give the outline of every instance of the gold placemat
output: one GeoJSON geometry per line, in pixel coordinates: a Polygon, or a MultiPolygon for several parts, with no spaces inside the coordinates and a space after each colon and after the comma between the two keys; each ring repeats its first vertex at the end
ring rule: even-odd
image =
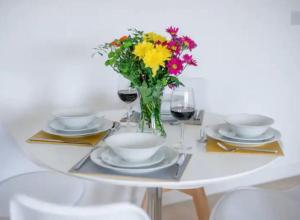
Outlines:
{"type": "Polygon", "coordinates": [[[50,134],[43,131],[40,131],[28,139],[27,140],[28,143],[45,143],[50,144],[48,143],[55,144],[67,144],[85,146],[94,146],[100,141],[101,141],[108,131],[103,132],[88,136],[80,137],[71,137],[73,138],[54,135],[50,134]]]}
{"type": "Polygon", "coordinates": [[[277,150],[277,153],[258,152],[243,150],[230,151],[226,151],[218,146],[217,143],[219,142],[225,145],[231,147],[229,146],[236,147],[240,147],[238,146],[233,144],[225,143],[222,142],[209,137],[208,137],[207,141],[206,150],[208,152],[228,153],[241,153],[254,154],[258,154],[262,155],[269,154],[273,155],[284,156],[284,154],[278,141],[277,141],[270,143],[265,144],[258,147],[257,148],[262,147],[260,148],[268,149],[277,150]]]}

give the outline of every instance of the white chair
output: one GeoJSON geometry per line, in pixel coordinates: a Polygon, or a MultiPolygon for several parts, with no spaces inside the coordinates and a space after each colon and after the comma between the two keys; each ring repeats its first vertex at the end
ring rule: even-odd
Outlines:
{"type": "Polygon", "coordinates": [[[0,159],[1,163],[0,176],[0,182],[17,175],[34,172],[39,171],[44,171],[46,170],[36,165],[28,159],[26,157],[14,139],[8,131],[3,125],[0,120],[0,159]]]}
{"type": "Polygon", "coordinates": [[[32,198],[22,195],[18,195],[12,200],[10,204],[11,220],[149,220],[148,216],[145,213],[142,209],[135,206],[127,203],[123,203],[107,205],[99,207],[100,206],[80,207],[62,206],[45,202],[32,198]]]}
{"type": "Polygon", "coordinates": [[[217,203],[213,209],[211,213],[210,220],[254,220],[295,220],[300,219],[300,187],[299,187],[286,191],[278,191],[265,189],[255,188],[244,188],[233,191],[224,195],[217,203]]]}
{"type": "Polygon", "coordinates": [[[128,187],[115,186],[107,184],[96,183],[82,179],[74,178],[64,175],[47,171],[31,162],[24,154],[14,139],[0,120],[0,159],[1,163],[0,174],[0,219],[3,217],[8,218],[8,200],[16,193],[22,193],[49,201],[70,205],[74,203],[77,205],[100,205],[115,202],[126,201],[130,201],[134,202],[132,194],[135,190],[128,187]],[[84,193],[79,193],[84,189],[84,193]]]}
{"type": "Polygon", "coordinates": [[[52,172],[48,171],[41,171],[32,173],[17,175],[19,176],[12,177],[0,183],[0,219],[9,219],[9,202],[14,195],[20,194],[24,194],[29,196],[33,196],[39,199],[51,202],[58,204],[67,205],[75,205],[80,199],[83,195],[84,191],[84,184],[81,180],[52,172]]]}
{"type": "Polygon", "coordinates": [[[68,205],[75,205],[81,198],[85,190],[85,186],[84,182],[76,178],[69,177],[64,175],[48,171],[39,167],[31,162],[23,153],[16,142],[10,134],[0,121],[0,159],[1,163],[0,174],[0,219],[9,219],[9,201],[14,195],[20,193],[25,194],[56,203],[68,205]]]}

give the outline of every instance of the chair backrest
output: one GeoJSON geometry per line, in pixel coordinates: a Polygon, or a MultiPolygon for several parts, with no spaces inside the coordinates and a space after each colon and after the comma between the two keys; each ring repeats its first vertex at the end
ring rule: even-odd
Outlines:
{"type": "Polygon", "coordinates": [[[32,162],[26,157],[21,148],[14,139],[8,131],[4,126],[2,122],[0,120],[0,152],[1,150],[0,157],[1,164],[0,175],[0,182],[11,177],[22,174],[27,173],[46,170],[40,167],[39,167],[32,162]]]}
{"type": "Polygon", "coordinates": [[[70,205],[74,205],[81,197],[84,192],[84,186],[83,182],[79,179],[48,171],[41,171],[37,172],[19,175],[8,179],[4,181],[0,182],[0,217],[9,217],[9,202],[13,196],[19,194],[23,194],[54,203],[59,204],[70,205]]]}
{"type": "Polygon", "coordinates": [[[298,198],[291,194],[293,190],[291,192],[267,189],[258,188],[250,187],[244,187],[235,190],[224,195],[216,204],[211,212],[210,220],[238,220],[236,219],[250,220],[254,219],[259,220],[270,220],[268,219],[277,220],[290,220],[299,219],[300,213],[300,201],[298,196],[298,198]]]}
{"type": "Polygon", "coordinates": [[[86,206],[80,207],[62,206],[55,204],[53,204],[39,200],[23,195],[19,195],[14,197],[10,204],[11,220],[150,220],[143,210],[136,206],[126,203],[122,203],[100,206],[86,206]]]}

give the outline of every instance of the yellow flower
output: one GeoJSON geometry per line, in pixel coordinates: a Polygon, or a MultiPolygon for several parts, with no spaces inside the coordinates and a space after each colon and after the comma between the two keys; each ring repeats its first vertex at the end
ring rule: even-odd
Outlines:
{"type": "Polygon", "coordinates": [[[154,75],[155,77],[160,66],[164,67],[165,65],[165,61],[169,60],[171,56],[171,52],[166,48],[160,45],[146,52],[144,57],[143,59],[145,66],[151,68],[153,77],[154,75]]]}
{"type": "Polygon", "coordinates": [[[161,35],[157,34],[153,32],[148,32],[150,33],[146,33],[144,36],[144,40],[148,41],[149,42],[155,42],[160,41],[162,43],[166,41],[167,41],[167,39],[161,35]]]}
{"type": "Polygon", "coordinates": [[[137,44],[134,49],[133,54],[140,58],[140,59],[144,58],[146,52],[154,48],[153,44],[145,41],[142,42],[137,44]]]}
{"type": "Polygon", "coordinates": [[[170,50],[166,47],[161,45],[157,45],[155,48],[160,54],[161,52],[162,59],[165,61],[170,59],[172,54],[170,50]]]}

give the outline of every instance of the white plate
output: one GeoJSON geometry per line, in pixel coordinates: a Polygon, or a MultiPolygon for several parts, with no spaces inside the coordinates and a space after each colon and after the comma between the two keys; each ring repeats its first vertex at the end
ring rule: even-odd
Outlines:
{"type": "Polygon", "coordinates": [[[216,124],[218,125],[207,126],[206,128],[206,132],[207,136],[212,138],[226,143],[235,144],[239,145],[239,147],[248,146],[254,146],[252,147],[258,146],[269,143],[279,140],[281,136],[280,132],[275,129],[271,128],[270,129],[273,133],[274,137],[268,140],[257,141],[255,140],[236,140],[222,136],[219,132],[219,129],[225,124],[216,124]]]}
{"type": "Polygon", "coordinates": [[[103,162],[99,156],[100,153],[101,155],[101,151],[105,150],[105,147],[94,150],[91,154],[90,157],[93,162],[98,165],[105,168],[119,172],[123,173],[134,174],[139,174],[152,172],[160,170],[169,167],[173,165],[177,162],[179,153],[174,150],[168,147],[163,147],[162,149],[164,152],[165,157],[163,161],[162,162],[155,165],[149,167],[137,168],[123,168],[112,166],[108,164],[107,165],[104,161],[103,162]]]}
{"type": "Polygon", "coordinates": [[[140,162],[130,162],[123,159],[116,155],[111,148],[108,147],[104,150],[100,152],[99,152],[98,156],[99,156],[101,160],[107,164],[117,167],[126,168],[134,168],[147,167],[152,166],[161,162],[165,157],[164,150],[159,150],[157,153],[147,160],[140,162]]]}
{"type": "Polygon", "coordinates": [[[73,131],[58,131],[53,129],[48,126],[46,126],[43,130],[44,132],[55,135],[59,136],[68,137],[79,137],[88,136],[102,132],[106,131],[112,128],[113,124],[113,122],[107,119],[103,119],[104,121],[102,126],[96,129],[85,131],[81,131],[77,132],[73,131]]]}
{"type": "Polygon", "coordinates": [[[273,130],[269,128],[266,132],[261,135],[260,135],[256,137],[242,137],[238,136],[235,132],[231,130],[229,126],[226,124],[225,123],[222,127],[221,125],[218,131],[221,135],[227,138],[229,138],[233,140],[248,141],[266,141],[271,139],[274,138],[274,134],[275,135],[273,130]]]}
{"type": "Polygon", "coordinates": [[[94,120],[85,127],[79,129],[69,128],[63,125],[63,124],[58,117],[52,120],[48,123],[48,126],[52,129],[58,132],[86,132],[91,130],[98,129],[103,125],[105,121],[104,122],[104,117],[96,117],[95,120],[94,120]]]}

